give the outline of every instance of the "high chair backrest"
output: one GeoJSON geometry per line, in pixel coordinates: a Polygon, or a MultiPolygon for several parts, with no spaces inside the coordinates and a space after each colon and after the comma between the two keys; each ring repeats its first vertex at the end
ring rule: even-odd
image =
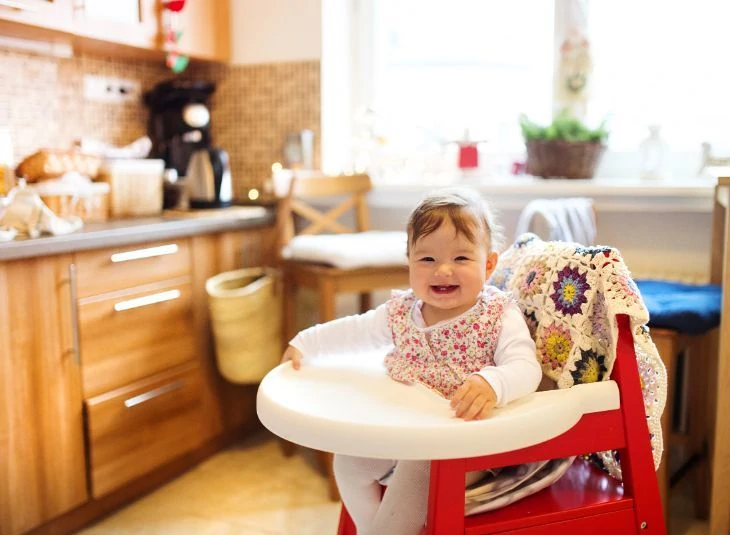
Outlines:
{"type": "Polygon", "coordinates": [[[311,173],[293,173],[287,186],[279,189],[285,191],[280,199],[278,211],[281,245],[285,245],[296,235],[310,235],[324,233],[349,233],[367,231],[370,226],[366,196],[372,188],[370,177],[366,174],[336,175],[327,175],[311,173]],[[335,206],[326,210],[320,209],[312,205],[311,201],[326,198],[340,198],[335,206]],[[354,228],[343,224],[339,219],[350,211],[354,212],[354,228]],[[297,218],[305,225],[298,229],[297,218]]]}

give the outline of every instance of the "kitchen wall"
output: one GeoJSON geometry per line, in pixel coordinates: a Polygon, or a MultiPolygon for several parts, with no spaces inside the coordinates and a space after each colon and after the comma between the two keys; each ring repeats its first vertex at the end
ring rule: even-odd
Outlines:
{"type": "MultiPolygon", "coordinates": [[[[77,137],[88,136],[119,145],[127,144],[146,133],[147,110],[142,102],[105,104],[86,101],[83,96],[83,75],[92,74],[138,80],[144,92],[158,82],[175,76],[159,61],[130,60],[80,55],[69,58],[59,58],[0,48],[0,128],[10,128],[16,163],[23,157],[42,147],[68,147],[77,137]]],[[[235,66],[192,64],[181,77],[214,79],[218,87],[211,100],[214,142],[229,151],[236,198],[244,198],[251,187],[260,187],[269,175],[271,163],[281,160],[283,140],[287,132],[309,128],[315,132],[315,154],[319,152],[320,93],[318,60],[308,60],[235,66]]]]}
{"type": "Polygon", "coordinates": [[[285,61],[320,60],[322,56],[322,28],[323,0],[252,0],[230,0],[232,60],[233,64],[255,64],[285,61]]]}
{"type": "Polygon", "coordinates": [[[65,147],[81,136],[89,136],[99,138],[111,143],[126,144],[146,133],[147,111],[141,103],[129,104],[102,104],[84,101],[82,91],[84,74],[122,77],[138,80],[145,89],[166,77],[164,66],[154,63],[93,58],[88,56],[80,56],[69,58],[58,58],[0,49],[0,127],[10,128],[16,161],[42,147],[65,147]]]}
{"type": "Polygon", "coordinates": [[[319,166],[320,126],[320,91],[319,60],[229,66],[213,65],[195,67],[196,76],[216,81],[217,89],[212,98],[213,120],[213,132],[215,143],[228,150],[231,157],[232,172],[236,182],[237,197],[244,198],[249,187],[260,187],[271,174],[271,163],[282,161],[283,143],[287,133],[307,128],[315,133],[315,167],[319,166]]]}

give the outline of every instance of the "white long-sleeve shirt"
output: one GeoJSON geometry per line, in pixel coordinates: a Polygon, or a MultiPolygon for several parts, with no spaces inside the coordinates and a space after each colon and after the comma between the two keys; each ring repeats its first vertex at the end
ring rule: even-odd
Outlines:
{"type": "MultiPolygon", "coordinates": [[[[502,325],[494,356],[495,366],[486,366],[478,372],[494,389],[497,400],[497,407],[536,391],[542,377],[541,369],[536,357],[536,349],[522,314],[516,304],[511,304],[506,307],[502,316],[502,325]]],[[[321,355],[334,354],[352,351],[354,347],[360,350],[375,350],[381,348],[387,348],[393,345],[393,338],[388,323],[388,305],[385,303],[366,313],[342,318],[314,326],[300,332],[290,343],[302,353],[304,360],[321,355]]],[[[420,306],[414,307],[413,319],[416,324],[427,331],[437,326],[426,327],[420,312],[420,306]]]]}

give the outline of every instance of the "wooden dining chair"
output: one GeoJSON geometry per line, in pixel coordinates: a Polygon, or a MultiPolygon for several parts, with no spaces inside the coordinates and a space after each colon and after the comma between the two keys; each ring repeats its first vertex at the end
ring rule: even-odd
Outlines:
{"type": "MultiPolygon", "coordinates": [[[[365,312],[372,307],[372,291],[404,287],[408,285],[408,272],[406,252],[406,233],[402,231],[371,231],[366,194],[372,190],[372,183],[368,174],[334,175],[298,172],[274,178],[279,196],[278,213],[280,263],[283,273],[285,302],[283,331],[286,345],[297,333],[297,295],[300,288],[308,288],[315,291],[318,298],[318,323],[336,319],[336,299],[339,293],[359,294],[359,312],[365,312]]],[[[331,453],[319,452],[319,460],[329,479],[330,494],[334,501],[339,498],[332,470],[332,457],[331,453]]],[[[294,449],[293,445],[284,445],[284,453],[290,455],[294,449]]]]}

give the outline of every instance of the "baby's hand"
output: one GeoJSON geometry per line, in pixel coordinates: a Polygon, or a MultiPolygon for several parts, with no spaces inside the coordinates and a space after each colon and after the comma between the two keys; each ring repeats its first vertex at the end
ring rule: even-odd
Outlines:
{"type": "Polygon", "coordinates": [[[288,361],[292,361],[292,366],[296,371],[300,368],[302,356],[301,352],[293,346],[288,346],[282,357],[281,362],[283,363],[288,361]]]}
{"type": "Polygon", "coordinates": [[[457,417],[461,417],[465,420],[477,420],[485,418],[490,411],[495,407],[497,401],[495,392],[489,383],[481,375],[470,375],[451,397],[451,406],[455,411],[457,417]]]}

